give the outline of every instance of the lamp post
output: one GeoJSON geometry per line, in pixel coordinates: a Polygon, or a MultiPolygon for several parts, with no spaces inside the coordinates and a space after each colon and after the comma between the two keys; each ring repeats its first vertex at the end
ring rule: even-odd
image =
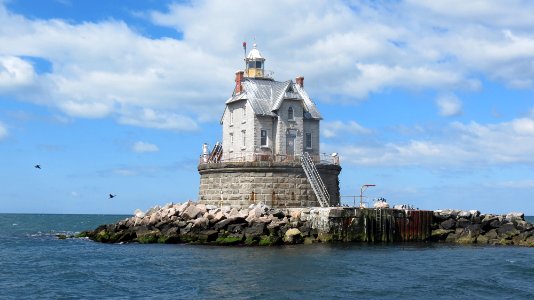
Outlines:
{"type": "MultiPolygon", "coordinates": [[[[374,184],[365,184],[361,186],[360,199],[360,208],[363,208],[363,192],[369,187],[373,187],[377,185],[374,184]]],[[[355,204],[354,205],[355,207],[355,204]]]]}

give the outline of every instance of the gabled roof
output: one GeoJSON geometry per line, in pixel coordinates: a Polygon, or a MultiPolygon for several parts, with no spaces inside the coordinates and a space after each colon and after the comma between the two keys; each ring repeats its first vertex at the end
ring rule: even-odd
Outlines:
{"type": "Polygon", "coordinates": [[[248,78],[244,78],[241,83],[244,91],[236,95],[234,91],[234,95],[225,102],[228,104],[242,100],[247,100],[250,104],[253,110],[256,115],[272,116],[276,116],[276,112],[280,107],[284,99],[298,100],[303,101],[305,109],[309,114],[309,118],[317,119],[321,119],[321,116],[313,101],[309,97],[303,88],[291,81],[280,82],[268,79],[248,78]]]}

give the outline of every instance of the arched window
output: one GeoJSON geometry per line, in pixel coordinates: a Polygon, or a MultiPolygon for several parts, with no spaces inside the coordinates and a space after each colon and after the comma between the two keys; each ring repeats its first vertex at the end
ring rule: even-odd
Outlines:
{"type": "Polygon", "coordinates": [[[288,109],[288,120],[293,120],[294,118],[294,114],[293,109],[294,108],[290,107],[288,109]]]}

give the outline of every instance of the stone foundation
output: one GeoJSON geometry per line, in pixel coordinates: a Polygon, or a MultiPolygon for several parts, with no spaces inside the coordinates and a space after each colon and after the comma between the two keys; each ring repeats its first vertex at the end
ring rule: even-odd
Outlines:
{"type": "MultiPolygon", "coordinates": [[[[294,162],[235,162],[200,164],[198,168],[200,175],[199,203],[217,205],[228,205],[234,207],[247,207],[251,204],[264,204],[274,208],[297,207],[316,207],[320,206],[309,182],[300,163],[294,162]]],[[[339,174],[342,168],[338,165],[328,164],[317,164],[317,169],[329,193],[331,206],[336,206],[340,204],[339,185],[339,174]]]]}

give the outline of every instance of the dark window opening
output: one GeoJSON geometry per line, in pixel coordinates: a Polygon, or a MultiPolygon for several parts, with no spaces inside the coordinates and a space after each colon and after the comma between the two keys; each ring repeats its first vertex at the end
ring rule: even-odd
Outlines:
{"type": "Polygon", "coordinates": [[[265,130],[261,130],[260,136],[261,138],[260,145],[263,147],[269,146],[267,144],[267,131],[265,130]]]}
{"type": "Polygon", "coordinates": [[[305,145],[307,149],[311,149],[312,147],[312,137],[311,133],[306,133],[305,136],[305,145]]]}

